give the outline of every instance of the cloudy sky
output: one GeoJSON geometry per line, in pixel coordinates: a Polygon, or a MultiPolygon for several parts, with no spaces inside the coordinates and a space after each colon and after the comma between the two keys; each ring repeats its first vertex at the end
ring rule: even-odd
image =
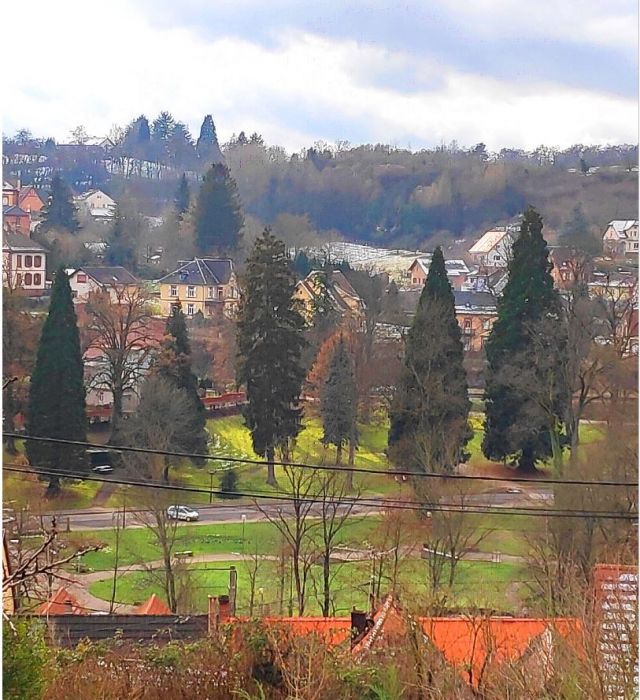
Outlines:
{"type": "MultiPolygon", "coordinates": [[[[105,135],[113,124],[124,125],[142,112],[150,117],[167,108],[197,134],[203,115],[212,112],[221,142],[240,130],[261,132],[267,142],[295,151],[318,140],[385,143],[417,149],[455,140],[464,147],[483,141],[493,150],[506,146],[533,148],[541,143],[563,147],[576,143],[626,143],[638,141],[637,2],[633,0],[315,0],[111,0],[107,3],[83,0],[31,0],[27,31],[3,32],[4,133],[10,135],[22,126],[64,142],[72,128],[82,123],[92,135],[105,135]]],[[[14,3],[3,13],[8,26],[17,26],[19,6],[14,3]]]]}

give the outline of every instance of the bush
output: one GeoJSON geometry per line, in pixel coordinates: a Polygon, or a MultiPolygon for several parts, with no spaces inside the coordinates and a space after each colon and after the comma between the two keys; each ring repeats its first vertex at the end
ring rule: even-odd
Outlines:
{"type": "Polygon", "coordinates": [[[221,498],[236,498],[240,497],[234,492],[237,490],[238,480],[238,475],[234,469],[229,469],[223,473],[220,482],[221,498]]]}
{"type": "Polygon", "coordinates": [[[6,621],[3,625],[3,697],[7,700],[37,700],[43,697],[47,682],[47,665],[49,658],[49,652],[44,639],[44,627],[39,621],[27,620],[21,620],[14,617],[12,621],[14,630],[6,621]]]}

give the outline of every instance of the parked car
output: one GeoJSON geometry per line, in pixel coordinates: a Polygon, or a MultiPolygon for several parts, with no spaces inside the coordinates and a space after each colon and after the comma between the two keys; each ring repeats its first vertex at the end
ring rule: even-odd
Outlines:
{"type": "Polygon", "coordinates": [[[168,507],[167,512],[167,517],[171,519],[187,521],[196,521],[199,519],[199,515],[198,511],[183,505],[173,505],[168,507]]]}
{"type": "Polygon", "coordinates": [[[92,471],[97,473],[104,474],[113,472],[113,467],[109,465],[100,465],[93,467],[92,471]]]}

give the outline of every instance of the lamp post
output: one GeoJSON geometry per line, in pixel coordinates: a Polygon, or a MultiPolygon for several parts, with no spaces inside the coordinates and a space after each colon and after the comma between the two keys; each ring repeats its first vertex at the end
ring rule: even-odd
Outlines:
{"type": "Polygon", "coordinates": [[[212,504],[213,496],[213,477],[215,472],[213,471],[209,471],[210,479],[210,487],[209,504],[212,504]]]}
{"type": "Polygon", "coordinates": [[[247,515],[243,513],[241,517],[242,521],[242,543],[243,555],[245,551],[245,527],[247,515]]]}

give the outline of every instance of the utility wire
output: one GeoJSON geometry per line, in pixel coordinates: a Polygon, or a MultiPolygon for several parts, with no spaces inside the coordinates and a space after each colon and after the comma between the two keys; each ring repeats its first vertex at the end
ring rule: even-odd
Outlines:
{"type": "MultiPolygon", "coordinates": [[[[638,513],[613,511],[557,510],[522,507],[500,509],[496,510],[496,506],[467,506],[459,504],[436,504],[427,506],[418,502],[368,498],[345,497],[340,499],[340,503],[383,508],[385,510],[403,510],[445,512],[456,512],[503,515],[528,515],[538,517],[589,517],[607,519],[637,520],[638,513]]],[[[106,479],[102,477],[54,470],[38,469],[39,473],[50,476],[80,479],[109,483],[175,491],[222,495],[232,495],[290,502],[323,503],[322,497],[314,496],[296,496],[236,491],[216,491],[195,487],[124,480],[106,479]]],[[[4,465],[4,469],[19,473],[30,474],[31,470],[4,465]]]]}

